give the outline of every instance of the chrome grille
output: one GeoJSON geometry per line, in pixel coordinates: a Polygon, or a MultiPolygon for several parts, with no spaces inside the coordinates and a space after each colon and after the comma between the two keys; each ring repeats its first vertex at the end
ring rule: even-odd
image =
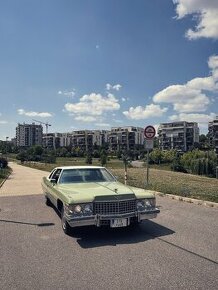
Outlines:
{"type": "Polygon", "coordinates": [[[123,214],[133,212],[137,211],[136,210],[136,200],[134,199],[130,199],[132,200],[126,200],[110,201],[98,202],[94,202],[94,214],[104,215],[123,214]]]}

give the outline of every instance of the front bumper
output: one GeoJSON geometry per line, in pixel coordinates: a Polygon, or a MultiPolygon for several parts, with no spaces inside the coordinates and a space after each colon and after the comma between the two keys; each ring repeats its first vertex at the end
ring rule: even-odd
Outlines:
{"type": "Polygon", "coordinates": [[[68,223],[71,227],[89,226],[93,225],[99,227],[103,225],[110,224],[110,221],[116,219],[122,219],[126,218],[127,220],[127,225],[130,225],[133,219],[139,222],[143,221],[144,220],[156,218],[157,214],[161,211],[159,209],[155,208],[151,210],[133,212],[124,214],[108,215],[102,215],[82,216],[73,216],[75,217],[69,216],[65,216],[65,218],[68,223]]]}

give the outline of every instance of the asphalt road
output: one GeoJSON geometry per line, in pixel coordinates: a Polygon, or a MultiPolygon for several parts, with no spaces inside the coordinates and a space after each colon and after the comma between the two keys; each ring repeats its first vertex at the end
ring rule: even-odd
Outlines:
{"type": "Polygon", "coordinates": [[[162,197],[157,197],[161,212],[155,220],[145,222],[137,228],[111,229],[82,228],[75,230],[71,237],[65,235],[62,231],[59,217],[53,208],[45,206],[40,187],[40,176],[45,173],[22,167],[16,166],[14,174],[4,185],[0,190],[0,286],[1,290],[17,289],[108,289],[217,289],[218,281],[218,209],[195,205],[177,201],[162,197]],[[33,185],[38,189],[34,194],[30,186],[29,194],[26,181],[31,176],[33,185]],[[16,184],[20,169],[22,173],[23,195],[21,186],[12,186],[16,184]],[[10,193],[7,185],[10,181],[10,193]]]}

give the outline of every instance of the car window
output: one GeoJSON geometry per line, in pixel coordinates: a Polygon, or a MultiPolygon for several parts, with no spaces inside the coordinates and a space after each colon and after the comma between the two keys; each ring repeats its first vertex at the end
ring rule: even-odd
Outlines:
{"type": "Polygon", "coordinates": [[[52,170],[52,171],[49,176],[48,178],[51,179],[51,177],[53,174],[55,170],[56,169],[52,170]]]}
{"type": "Polygon", "coordinates": [[[72,183],[91,182],[108,182],[115,181],[115,179],[109,172],[104,169],[100,168],[95,169],[91,168],[92,169],[85,168],[81,168],[83,169],[69,169],[63,170],[62,174],[59,181],[61,183],[72,183]]]}
{"type": "Polygon", "coordinates": [[[62,170],[63,169],[56,169],[52,175],[51,178],[52,179],[58,180],[59,177],[62,170]]]}

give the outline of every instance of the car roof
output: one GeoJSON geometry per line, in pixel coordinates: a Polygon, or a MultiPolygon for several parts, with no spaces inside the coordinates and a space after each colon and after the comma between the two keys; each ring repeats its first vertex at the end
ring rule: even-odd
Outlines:
{"type": "Polygon", "coordinates": [[[92,169],[105,168],[101,166],[60,166],[55,168],[56,169],[64,169],[62,170],[67,169],[92,169]]]}

